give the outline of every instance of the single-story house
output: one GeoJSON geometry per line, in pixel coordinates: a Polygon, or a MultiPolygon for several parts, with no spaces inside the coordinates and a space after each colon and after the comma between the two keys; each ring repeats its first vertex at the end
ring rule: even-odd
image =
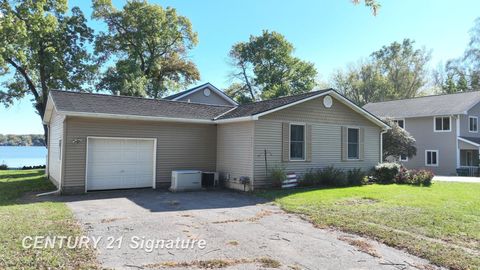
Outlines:
{"type": "Polygon", "coordinates": [[[206,84],[163,99],[154,99],[76,92],[50,91],[43,121],[48,127],[48,176],[62,193],[80,193],[95,190],[149,187],[154,188],[165,188],[171,185],[171,171],[176,170],[186,170],[217,171],[227,187],[244,190],[240,178],[249,179],[248,190],[271,186],[269,170],[277,165],[301,175],[311,168],[322,168],[330,165],[345,169],[355,168],[370,169],[381,160],[381,136],[389,127],[377,117],[356,105],[333,89],[322,90],[243,105],[239,105],[211,84],[206,84]]]}

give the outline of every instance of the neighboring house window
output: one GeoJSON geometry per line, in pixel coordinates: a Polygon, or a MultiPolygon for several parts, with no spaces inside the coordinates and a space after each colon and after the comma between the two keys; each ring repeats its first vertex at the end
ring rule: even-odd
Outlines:
{"type": "Polygon", "coordinates": [[[404,154],[400,155],[400,161],[408,161],[408,156],[404,154]]]}
{"type": "Polygon", "coordinates": [[[469,131],[472,132],[478,132],[478,117],[470,116],[469,119],[469,131]]]}
{"type": "Polygon", "coordinates": [[[62,140],[59,140],[59,160],[63,159],[62,158],[62,140]]]}
{"type": "Polygon", "coordinates": [[[451,131],[451,118],[449,117],[434,117],[434,131],[437,132],[447,132],[451,131]]]}
{"type": "Polygon", "coordinates": [[[438,166],[438,150],[426,150],[425,159],[425,165],[428,166],[438,166]]]}
{"type": "Polygon", "coordinates": [[[348,128],[347,136],[348,148],[348,159],[359,159],[359,129],[357,128],[348,128]]]}
{"type": "Polygon", "coordinates": [[[291,124],[290,127],[290,159],[293,160],[305,160],[305,125],[291,124]]]}
{"type": "Polygon", "coordinates": [[[403,129],[405,129],[405,120],[401,119],[402,120],[398,119],[400,120],[393,120],[393,122],[397,124],[397,125],[403,129]]]}

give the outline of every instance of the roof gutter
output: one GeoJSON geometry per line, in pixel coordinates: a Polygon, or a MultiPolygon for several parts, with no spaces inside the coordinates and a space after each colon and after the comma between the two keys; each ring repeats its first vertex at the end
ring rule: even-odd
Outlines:
{"type": "Polygon", "coordinates": [[[214,123],[220,124],[229,123],[242,122],[249,121],[253,121],[258,120],[258,116],[248,116],[244,117],[240,117],[227,119],[214,120],[214,123]]]}
{"type": "Polygon", "coordinates": [[[174,122],[186,123],[209,124],[215,124],[215,122],[211,120],[205,119],[178,118],[168,117],[145,116],[131,115],[116,114],[96,113],[79,112],[63,111],[58,111],[59,113],[70,116],[82,117],[95,118],[113,119],[130,120],[140,120],[151,121],[174,122]]]}

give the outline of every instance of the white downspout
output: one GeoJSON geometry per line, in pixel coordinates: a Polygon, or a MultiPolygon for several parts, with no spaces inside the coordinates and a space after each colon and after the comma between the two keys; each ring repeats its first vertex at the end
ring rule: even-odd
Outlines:
{"type": "Polygon", "coordinates": [[[456,122],[456,168],[460,168],[460,151],[459,146],[460,128],[460,115],[457,115],[456,122]]]}
{"type": "Polygon", "coordinates": [[[38,194],[35,196],[38,197],[45,196],[53,194],[60,193],[61,191],[61,189],[59,188],[56,190],[44,193],[38,194]]]}
{"type": "Polygon", "coordinates": [[[388,131],[384,129],[380,132],[380,156],[379,158],[381,164],[383,161],[383,134],[384,134],[388,131]]]}

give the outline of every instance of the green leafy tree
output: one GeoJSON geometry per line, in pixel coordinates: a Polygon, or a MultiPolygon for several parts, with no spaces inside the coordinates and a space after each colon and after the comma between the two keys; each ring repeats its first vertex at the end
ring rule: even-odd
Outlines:
{"type": "Polygon", "coordinates": [[[284,36],[276,32],[271,32],[264,30],[261,36],[250,36],[249,42],[241,42],[233,45],[229,55],[234,69],[231,76],[234,82],[228,89],[227,92],[235,97],[239,102],[255,101],[261,99],[266,99],[307,92],[311,91],[315,85],[315,79],[317,72],[313,64],[302,60],[292,55],[294,50],[293,45],[286,40],[284,36]]]}
{"type": "Polygon", "coordinates": [[[424,49],[415,49],[413,46],[415,42],[409,39],[404,39],[402,43],[394,42],[387,46],[383,46],[380,50],[374,52],[371,56],[373,61],[379,68],[381,72],[387,79],[390,85],[390,94],[391,98],[411,98],[416,96],[419,90],[427,81],[427,65],[431,57],[429,52],[424,49]]]}
{"type": "Polygon", "coordinates": [[[362,106],[370,102],[373,102],[384,99],[388,95],[389,85],[388,80],[381,73],[378,67],[374,63],[362,61],[355,65],[351,65],[346,71],[337,71],[333,76],[333,83],[337,89],[338,89],[357,104],[362,106]]]}
{"type": "MultiPolygon", "coordinates": [[[[372,13],[376,16],[381,6],[379,2],[375,0],[364,0],[364,2],[365,6],[371,9],[372,13]]],[[[354,5],[355,4],[358,4],[362,1],[360,0],[353,0],[354,5]]]]}
{"type": "Polygon", "coordinates": [[[193,31],[190,21],[185,17],[178,15],[175,9],[171,8],[165,9],[158,5],[149,3],[145,1],[128,1],[121,11],[112,6],[111,0],[93,0],[93,17],[104,21],[108,27],[108,32],[101,32],[95,42],[95,52],[104,61],[115,59],[115,64],[107,69],[97,87],[100,90],[105,90],[115,92],[120,91],[123,95],[142,96],[160,98],[168,89],[175,88],[190,84],[200,79],[199,71],[194,63],[188,59],[188,53],[197,43],[197,33],[193,31]]]}
{"type": "Polygon", "coordinates": [[[416,140],[405,130],[392,121],[388,119],[387,122],[390,126],[392,128],[386,132],[383,136],[383,161],[390,157],[397,159],[402,155],[406,155],[409,159],[416,155],[417,151],[416,146],[416,140]]]}
{"type": "Polygon", "coordinates": [[[474,26],[471,30],[469,44],[462,57],[448,61],[442,72],[446,74],[442,80],[436,80],[436,85],[441,87],[441,93],[449,94],[459,92],[474,91],[480,89],[480,17],[476,19],[474,26]]]}
{"type": "MultiPolygon", "coordinates": [[[[15,1],[0,1],[0,74],[4,79],[0,95],[0,102],[8,106],[13,104],[15,100],[28,96],[33,96],[33,105],[42,119],[45,111],[48,94],[51,89],[59,89],[77,91],[82,90],[94,77],[96,70],[91,54],[87,51],[86,46],[93,38],[93,30],[86,25],[86,19],[78,7],[74,7],[68,15],[67,4],[65,0],[40,0],[34,1],[19,0],[15,1]]],[[[44,125],[45,137],[47,136],[47,127],[44,125]]]]}
{"type": "Polygon", "coordinates": [[[427,65],[430,59],[430,53],[423,49],[416,49],[413,47],[414,41],[405,38],[402,43],[394,42],[387,46],[383,46],[380,50],[373,52],[368,59],[360,62],[357,66],[353,66],[345,71],[339,71],[335,73],[332,79],[332,84],[339,90],[358,104],[363,105],[369,102],[376,102],[388,100],[415,97],[419,91],[427,82],[427,65]]]}

